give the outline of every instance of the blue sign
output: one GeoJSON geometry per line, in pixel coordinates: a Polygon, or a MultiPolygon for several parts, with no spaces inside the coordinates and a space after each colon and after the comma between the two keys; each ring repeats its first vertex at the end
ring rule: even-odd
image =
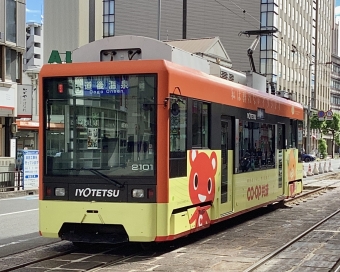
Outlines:
{"type": "Polygon", "coordinates": [[[24,189],[38,189],[39,185],[39,151],[37,150],[23,150],[23,183],[24,189]]]}
{"type": "MultiPolygon", "coordinates": [[[[118,95],[127,94],[129,89],[128,78],[127,76],[93,76],[91,77],[87,77],[83,78],[83,91],[84,96],[113,96],[118,95]]],[[[79,80],[78,83],[79,85],[79,80]]]]}
{"type": "Polygon", "coordinates": [[[318,117],[319,121],[324,121],[325,116],[325,112],[323,111],[318,111],[318,117]]]}

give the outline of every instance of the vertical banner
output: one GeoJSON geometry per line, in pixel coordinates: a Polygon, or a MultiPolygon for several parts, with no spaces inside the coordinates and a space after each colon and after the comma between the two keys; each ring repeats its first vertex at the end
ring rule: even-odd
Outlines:
{"type": "Polygon", "coordinates": [[[17,117],[20,118],[31,118],[32,116],[32,86],[30,85],[18,85],[17,94],[17,117]]]}
{"type": "Polygon", "coordinates": [[[10,138],[10,157],[15,158],[17,157],[17,140],[16,138],[12,138],[11,140],[10,138]]]}
{"type": "Polygon", "coordinates": [[[39,151],[37,150],[24,150],[23,153],[23,189],[27,190],[28,189],[38,189],[39,185],[39,151]]]}

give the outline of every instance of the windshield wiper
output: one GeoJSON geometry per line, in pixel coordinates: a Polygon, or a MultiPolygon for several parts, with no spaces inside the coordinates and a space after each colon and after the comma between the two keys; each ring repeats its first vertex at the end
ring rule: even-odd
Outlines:
{"type": "Polygon", "coordinates": [[[111,183],[116,186],[120,188],[124,188],[124,184],[121,183],[115,180],[110,178],[106,175],[100,172],[96,169],[90,168],[81,168],[81,170],[85,170],[89,171],[94,174],[111,183]]]}
{"type": "Polygon", "coordinates": [[[98,176],[112,184],[120,188],[124,188],[124,184],[121,183],[113,179],[112,179],[106,175],[98,171],[99,170],[109,170],[109,168],[100,169],[88,168],[70,168],[68,169],[61,169],[63,170],[80,171],[84,170],[85,171],[89,171],[94,174],[98,176]]]}

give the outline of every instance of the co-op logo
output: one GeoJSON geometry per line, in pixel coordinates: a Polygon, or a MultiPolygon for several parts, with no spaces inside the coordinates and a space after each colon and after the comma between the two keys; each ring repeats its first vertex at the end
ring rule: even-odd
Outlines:
{"type": "Polygon", "coordinates": [[[87,188],[83,189],[76,189],[75,192],[75,196],[82,197],[86,197],[84,198],[91,197],[113,197],[115,198],[119,196],[120,190],[104,189],[96,189],[87,188]]]}

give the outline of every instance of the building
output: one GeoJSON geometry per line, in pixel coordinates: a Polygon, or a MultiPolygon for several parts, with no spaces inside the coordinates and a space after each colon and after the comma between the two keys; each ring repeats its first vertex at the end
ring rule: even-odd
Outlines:
{"type": "Polygon", "coordinates": [[[22,90],[20,85],[22,82],[23,55],[25,51],[26,34],[25,31],[26,5],[26,0],[0,0],[0,83],[0,156],[10,156],[10,140],[12,137],[12,126],[13,118],[17,116],[18,108],[17,102],[20,98],[18,96],[18,91],[22,90]]]}
{"type": "Polygon", "coordinates": [[[26,51],[24,55],[24,70],[27,70],[28,68],[35,67],[41,67],[43,63],[43,50],[42,46],[43,38],[43,33],[42,24],[31,22],[26,24],[26,33],[27,37],[26,42],[26,51]]]}
{"type": "Polygon", "coordinates": [[[331,62],[332,44],[331,39],[332,35],[334,7],[334,1],[320,0],[297,0],[257,1],[239,0],[236,5],[233,1],[206,1],[202,0],[190,1],[170,1],[150,0],[122,1],[106,0],[102,1],[88,0],[61,1],[45,0],[45,26],[44,63],[52,50],[71,51],[85,44],[104,37],[116,35],[137,35],[166,40],[172,40],[219,36],[229,55],[234,69],[244,71],[255,70],[266,76],[268,84],[268,92],[295,100],[305,106],[304,138],[303,142],[308,153],[317,142],[309,128],[309,117],[312,111],[325,110],[330,109],[330,69],[326,66],[331,62]],[[250,46],[253,52],[254,67],[250,67],[247,53],[250,46]],[[262,31],[276,32],[265,36],[262,31]]]}
{"type": "Polygon", "coordinates": [[[39,125],[38,118],[39,115],[38,110],[38,77],[41,67],[43,64],[43,27],[41,23],[31,22],[26,24],[26,51],[24,55],[23,76],[22,85],[26,91],[26,112],[20,111],[15,122],[17,127],[17,131],[15,135],[17,140],[17,149],[38,149],[38,129],[39,125]]]}

